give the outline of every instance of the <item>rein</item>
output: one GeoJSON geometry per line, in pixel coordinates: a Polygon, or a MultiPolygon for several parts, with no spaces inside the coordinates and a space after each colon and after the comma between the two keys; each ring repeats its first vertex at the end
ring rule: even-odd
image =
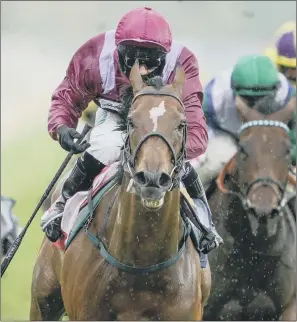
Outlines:
{"type": "MultiPolygon", "coordinates": [[[[116,201],[118,195],[119,189],[118,189],[107,211],[104,221],[104,226],[98,237],[89,232],[89,227],[94,217],[94,211],[92,202],[91,191],[88,195],[88,205],[90,213],[90,216],[84,227],[85,232],[90,240],[99,250],[102,257],[111,265],[124,272],[139,275],[152,273],[169,267],[176,263],[185,249],[186,242],[191,232],[192,227],[187,217],[183,222],[184,230],[182,240],[181,238],[179,249],[173,257],[166,261],[152,265],[142,267],[133,265],[133,266],[122,263],[113,257],[102,240],[104,231],[111,214],[111,211],[116,201]]],[[[183,135],[182,148],[178,157],[172,145],[167,138],[160,133],[156,132],[150,132],[141,139],[133,154],[131,150],[129,134],[131,125],[128,121],[127,128],[127,132],[128,134],[121,153],[121,164],[130,177],[133,178],[135,171],[135,164],[138,153],[143,143],[150,137],[160,137],[168,146],[172,154],[173,169],[170,175],[172,179],[172,186],[166,191],[171,191],[179,185],[186,156],[187,123],[182,124],[183,135]]],[[[145,95],[159,95],[170,96],[176,99],[181,105],[184,108],[182,101],[176,95],[160,90],[144,89],[133,98],[131,105],[132,106],[138,97],[145,95]]]]}
{"type": "MultiPolygon", "coordinates": [[[[274,215],[279,214],[281,217],[283,208],[285,207],[288,201],[285,195],[285,191],[288,181],[292,184],[296,185],[296,179],[293,174],[289,172],[287,180],[284,185],[277,181],[269,177],[264,177],[258,178],[249,184],[244,194],[242,191],[237,192],[227,189],[224,185],[225,180],[227,175],[234,174],[236,165],[236,155],[234,155],[224,167],[219,174],[216,181],[218,189],[223,193],[226,194],[234,195],[239,198],[245,211],[249,211],[252,207],[251,203],[247,196],[252,187],[256,184],[261,183],[261,186],[269,186],[273,187],[273,185],[277,186],[280,192],[281,192],[281,196],[279,204],[274,215]]],[[[278,127],[284,129],[289,134],[289,129],[286,124],[278,121],[268,120],[256,120],[245,123],[241,126],[238,132],[238,137],[247,129],[253,127],[259,126],[263,126],[278,127]]]]}

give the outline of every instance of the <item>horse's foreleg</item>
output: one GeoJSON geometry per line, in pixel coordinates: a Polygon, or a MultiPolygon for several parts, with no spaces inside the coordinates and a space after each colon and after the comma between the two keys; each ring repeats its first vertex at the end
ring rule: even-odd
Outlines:
{"type": "Polygon", "coordinates": [[[59,268],[52,265],[58,265],[61,263],[60,256],[57,250],[53,248],[49,241],[45,240],[42,246],[35,264],[33,274],[31,290],[31,297],[30,320],[33,321],[49,320],[54,321],[59,320],[62,318],[64,311],[64,307],[62,298],[60,285],[56,274],[54,270],[59,268]]]}
{"type": "Polygon", "coordinates": [[[293,296],[290,302],[286,307],[283,312],[279,320],[286,321],[296,321],[297,319],[297,314],[296,310],[297,310],[296,300],[296,296],[293,296]]]}

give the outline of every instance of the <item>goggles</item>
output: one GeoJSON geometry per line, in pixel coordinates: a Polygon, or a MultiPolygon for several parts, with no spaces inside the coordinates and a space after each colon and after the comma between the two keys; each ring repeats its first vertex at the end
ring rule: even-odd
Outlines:
{"type": "Polygon", "coordinates": [[[134,66],[136,60],[137,60],[139,61],[139,65],[144,65],[149,69],[155,69],[159,67],[164,59],[165,59],[166,53],[158,48],[149,48],[139,47],[132,45],[119,45],[118,50],[123,59],[126,66],[130,68],[134,66]]]}

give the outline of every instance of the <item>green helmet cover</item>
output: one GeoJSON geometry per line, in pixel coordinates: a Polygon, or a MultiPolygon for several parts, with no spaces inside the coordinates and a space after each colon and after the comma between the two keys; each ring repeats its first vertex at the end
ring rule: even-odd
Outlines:
{"type": "Polygon", "coordinates": [[[239,59],[232,71],[231,80],[231,86],[234,91],[236,95],[255,96],[263,96],[271,94],[275,92],[280,82],[278,72],[274,64],[269,57],[261,55],[248,55],[239,59]]]}

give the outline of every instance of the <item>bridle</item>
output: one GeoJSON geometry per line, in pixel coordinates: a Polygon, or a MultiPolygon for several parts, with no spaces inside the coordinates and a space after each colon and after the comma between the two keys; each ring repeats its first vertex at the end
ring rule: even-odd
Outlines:
{"type": "MultiPolygon", "coordinates": [[[[280,195],[278,207],[272,212],[271,216],[272,218],[278,215],[283,215],[283,209],[286,205],[288,201],[285,195],[285,191],[288,181],[288,176],[286,182],[282,183],[270,177],[260,177],[251,182],[246,186],[244,190],[240,187],[239,192],[228,190],[221,184],[224,182],[225,173],[227,171],[222,171],[219,176],[217,181],[219,189],[224,193],[225,193],[237,196],[240,200],[243,207],[246,212],[251,212],[253,207],[251,202],[247,196],[251,189],[256,185],[259,187],[264,186],[269,186],[274,191],[276,186],[279,192],[280,190],[280,195]]],[[[253,127],[257,127],[261,126],[268,127],[276,127],[281,128],[287,132],[285,133],[289,133],[290,131],[287,125],[279,121],[267,120],[255,120],[243,124],[238,131],[237,135],[238,139],[246,129],[253,127]]],[[[230,168],[234,165],[235,157],[230,160],[225,169],[230,168]]],[[[252,213],[257,216],[253,211],[252,213]]],[[[239,140],[236,141],[239,142],[239,140]]]]}
{"type": "MultiPolygon", "coordinates": [[[[177,155],[175,150],[169,140],[165,136],[158,132],[150,132],[143,137],[141,139],[137,145],[134,152],[132,153],[130,142],[130,135],[129,135],[132,124],[128,119],[127,126],[127,136],[123,147],[121,153],[121,163],[123,167],[124,171],[128,173],[131,178],[133,178],[135,173],[136,173],[135,169],[137,156],[140,149],[143,143],[148,139],[152,137],[158,137],[162,139],[166,144],[171,152],[172,156],[173,169],[170,174],[172,180],[172,184],[168,191],[171,191],[179,185],[184,170],[184,166],[186,159],[187,126],[187,121],[182,122],[181,126],[182,134],[182,146],[179,155],[177,155]]],[[[170,93],[164,90],[160,90],[145,88],[134,96],[131,105],[132,106],[139,97],[147,95],[170,96],[177,100],[184,110],[184,104],[179,97],[172,93],[170,93]]]]}
{"type": "MultiPolygon", "coordinates": [[[[111,265],[122,271],[133,274],[149,274],[170,267],[176,263],[184,252],[186,243],[192,229],[190,222],[187,217],[184,223],[184,231],[182,239],[180,243],[179,249],[173,257],[168,260],[152,265],[143,267],[127,265],[119,261],[111,255],[104,243],[102,237],[107,221],[111,214],[111,210],[116,200],[119,189],[113,199],[109,207],[104,221],[105,225],[99,237],[92,234],[88,229],[93,217],[93,210],[91,194],[88,195],[88,203],[91,215],[86,223],[84,228],[87,235],[90,240],[99,250],[104,259],[111,265]]],[[[160,137],[168,146],[172,154],[173,169],[171,173],[172,184],[168,192],[179,185],[182,174],[183,174],[184,164],[186,157],[187,123],[182,124],[182,128],[183,140],[180,154],[177,156],[175,151],[172,145],[168,139],[160,133],[155,132],[151,132],[144,136],[137,145],[137,146],[133,154],[131,150],[129,133],[130,133],[131,124],[127,123],[127,137],[121,152],[121,164],[126,172],[133,178],[135,171],[135,164],[138,153],[143,143],[150,137],[160,137]]],[[[131,105],[132,106],[136,99],[144,95],[159,95],[170,96],[176,99],[181,105],[184,108],[182,101],[175,95],[161,90],[144,89],[133,98],[131,105]]]]}

